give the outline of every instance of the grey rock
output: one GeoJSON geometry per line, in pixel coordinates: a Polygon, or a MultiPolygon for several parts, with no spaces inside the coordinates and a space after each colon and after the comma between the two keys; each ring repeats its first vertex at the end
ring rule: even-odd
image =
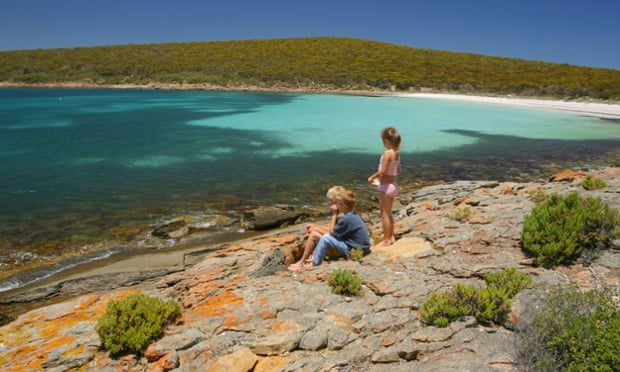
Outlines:
{"type": "Polygon", "coordinates": [[[244,212],[242,218],[241,224],[244,228],[252,230],[263,230],[273,228],[284,227],[294,223],[299,220],[309,216],[309,211],[301,210],[291,206],[284,206],[282,207],[274,206],[263,207],[244,212]]]}

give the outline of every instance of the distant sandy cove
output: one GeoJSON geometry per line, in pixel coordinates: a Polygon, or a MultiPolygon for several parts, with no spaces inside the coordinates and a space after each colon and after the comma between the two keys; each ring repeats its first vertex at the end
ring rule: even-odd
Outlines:
{"type": "MultiPolygon", "coordinates": [[[[507,105],[565,112],[608,119],[620,120],[620,104],[611,104],[595,102],[588,102],[568,101],[538,98],[497,97],[439,93],[389,93],[390,96],[441,99],[507,105]]],[[[22,87],[91,88],[144,89],[199,90],[252,91],[291,92],[304,93],[304,89],[277,88],[267,89],[253,86],[225,87],[208,84],[180,84],[150,83],[146,85],[123,84],[117,85],[101,85],[90,83],[74,82],[32,84],[6,82],[0,81],[0,87],[22,87]]],[[[367,93],[376,95],[377,91],[344,91],[340,90],[332,91],[328,90],[312,92],[355,94],[367,93]]]]}
{"type": "Polygon", "coordinates": [[[569,112],[582,115],[598,117],[608,119],[616,119],[620,120],[620,104],[611,104],[591,102],[585,102],[539,99],[504,97],[499,97],[479,96],[455,94],[431,93],[397,93],[393,96],[405,97],[441,99],[482,103],[507,105],[557,111],[569,112]]]}

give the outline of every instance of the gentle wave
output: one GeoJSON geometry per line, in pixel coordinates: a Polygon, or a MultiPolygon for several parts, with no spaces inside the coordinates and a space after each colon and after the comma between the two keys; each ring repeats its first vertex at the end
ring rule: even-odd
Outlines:
{"type": "Polygon", "coordinates": [[[97,252],[86,256],[74,257],[65,260],[60,264],[54,265],[37,269],[31,271],[21,272],[14,275],[6,279],[0,280],[0,293],[28,286],[43,281],[61,273],[65,272],[83,265],[106,259],[118,254],[128,251],[129,247],[116,247],[97,252]]]}

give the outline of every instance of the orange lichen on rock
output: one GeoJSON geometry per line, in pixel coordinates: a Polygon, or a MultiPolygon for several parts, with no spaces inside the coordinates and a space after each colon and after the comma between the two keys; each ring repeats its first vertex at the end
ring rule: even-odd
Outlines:
{"type": "Polygon", "coordinates": [[[286,234],[288,235],[273,236],[269,236],[262,238],[256,239],[254,242],[257,244],[266,244],[264,243],[271,244],[276,243],[284,245],[285,244],[291,244],[295,242],[297,238],[297,234],[286,234]]]}
{"type": "Polygon", "coordinates": [[[254,371],[277,371],[282,370],[289,360],[291,358],[287,356],[270,356],[268,357],[260,358],[254,368],[254,371]]]}
{"type": "Polygon", "coordinates": [[[570,170],[563,170],[551,176],[550,180],[551,182],[556,181],[556,182],[563,181],[569,181],[569,182],[574,180],[577,178],[584,178],[588,175],[587,174],[583,172],[577,172],[570,170]]]}
{"type": "Polygon", "coordinates": [[[222,328],[228,330],[233,329],[237,329],[237,328],[240,324],[246,320],[247,319],[241,319],[236,316],[232,315],[227,317],[226,318],[222,324],[222,328]]]}
{"type": "Polygon", "coordinates": [[[508,185],[501,189],[500,194],[505,195],[515,195],[517,194],[513,187],[512,187],[508,185]]]}
{"type": "Polygon", "coordinates": [[[299,325],[295,322],[289,320],[285,320],[283,321],[279,321],[274,324],[272,328],[275,332],[290,331],[300,331],[301,329],[299,325]]]}
{"type": "Polygon", "coordinates": [[[274,311],[262,310],[260,313],[262,319],[266,320],[269,319],[273,319],[276,317],[277,313],[273,312],[274,311]]]}
{"type": "Polygon", "coordinates": [[[39,358],[34,358],[31,356],[40,346],[40,342],[29,344],[20,346],[9,353],[4,353],[0,354],[0,366],[7,371],[17,371],[21,372],[27,370],[41,370],[44,360],[39,358]]]}
{"type": "Polygon", "coordinates": [[[220,316],[226,315],[229,311],[226,307],[239,306],[244,302],[244,299],[231,292],[225,292],[206,298],[202,302],[188,310],[182,315],[182,321],[185,323],[190,323],[203,320],[207,317],[220,316]]]}

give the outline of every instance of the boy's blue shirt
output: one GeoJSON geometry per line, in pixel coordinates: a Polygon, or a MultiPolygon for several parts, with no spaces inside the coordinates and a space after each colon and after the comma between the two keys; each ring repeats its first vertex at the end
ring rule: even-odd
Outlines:
{"type": "Polygon", "coordinates": [[[351,248],[362,248],[366,250],[371,247],[369,233],[366,226],[360,216],[355,211],[351,211],[338,218],[337,222],[333,229],[334,235],[336,238],[344,242],[351,248]]]}

